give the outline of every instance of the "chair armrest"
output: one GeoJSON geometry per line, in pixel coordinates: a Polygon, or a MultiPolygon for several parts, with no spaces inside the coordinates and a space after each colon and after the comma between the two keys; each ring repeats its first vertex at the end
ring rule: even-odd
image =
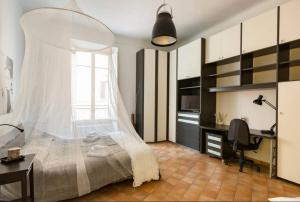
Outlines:
{"type": "Polygon", "coordinates": [[[258,137],[253,137],[254,144],[258,146],[257,147],[259,146],[263,139],[264,138],[258,137]]]}

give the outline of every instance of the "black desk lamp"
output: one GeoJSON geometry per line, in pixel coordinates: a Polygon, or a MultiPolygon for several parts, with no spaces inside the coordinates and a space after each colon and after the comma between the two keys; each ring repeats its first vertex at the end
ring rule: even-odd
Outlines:
{"type": "MultiPolygon", "coordinates": [[[[254,104],[261,105],[263,104],[263,101],[265,103],[275,110],[277,110],[277,108],[265,99],[263,99],[263,95],[259,95],[259,97],[253,101],[254,104]]],[[[268,134],[273,135],[275,134],[274,129],[276,127],[276,123],[269,129],[271,130],[262,130],[260,131],[264,134],[268,134]]]]}
{"type": "Polygon", "coordinates": [[[9,124],[0,124],[0,128],[2,126],[8,126],[13,127],[17,129],[21,132],[24,132],[24,129],[22,129],[16,126],[9,124]]]}

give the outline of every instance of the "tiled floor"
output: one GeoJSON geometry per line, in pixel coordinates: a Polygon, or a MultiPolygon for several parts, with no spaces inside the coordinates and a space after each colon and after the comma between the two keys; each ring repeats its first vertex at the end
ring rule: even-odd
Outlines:
{"type": "Polygon", "coordinates": [[[265,167],[260,174],[246,166],[243,173],[238,172],[238,164],[226,166],[222,164],[221,160],[212,158],[206,155],[199,154],[199,152],[171,143],[165,142],[166,143],[152,144],[151,146],[154,150],[159,160],[162,177],[161,181],[155,181],[145,184],[137,189],[132,188],[132,180],[105,187],[100,190],[80,198],[71,201],[211,201],[215,200],[222,201],[267,201],[267,199],[272,197],[287,196],[291,197],[300,196],[300,187],[277,179],[269,179],[265,167]]]}

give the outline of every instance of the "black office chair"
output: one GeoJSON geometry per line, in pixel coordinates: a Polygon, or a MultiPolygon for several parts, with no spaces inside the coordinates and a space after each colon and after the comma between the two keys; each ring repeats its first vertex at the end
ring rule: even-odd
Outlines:
{"type": "Polygon", "coordinates": [[[230,123],[228,134],[228,140],[229,142],[232,146],[234,151],[240,151],[240,155],[239,159],[234,159],[224,160],[225,164],[228,164],[228,162],[235,162],[239,161],[240,167],[239,171],[243,173],[243,168],[246,163],[256,167],[256,169],[259,173],[260,167],[257,165],[251,160],[246,160],[244,155],[244,151],[255,150],[257,150],[262,140],[263,139],[258,137],[250,138],[250,133],[248,125],[244,120],[238,119],[233,119],[230,123]]]}

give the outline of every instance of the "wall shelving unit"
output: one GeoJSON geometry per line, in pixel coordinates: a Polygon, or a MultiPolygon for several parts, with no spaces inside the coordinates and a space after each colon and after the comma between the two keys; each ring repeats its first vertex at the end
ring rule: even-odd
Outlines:
{"type": "Polygon", "coordinates": [[[300,80],[300,40],[295,40],[297,41],[294,41],[283,44],[278,45],[278,82],[300,80]]]}

